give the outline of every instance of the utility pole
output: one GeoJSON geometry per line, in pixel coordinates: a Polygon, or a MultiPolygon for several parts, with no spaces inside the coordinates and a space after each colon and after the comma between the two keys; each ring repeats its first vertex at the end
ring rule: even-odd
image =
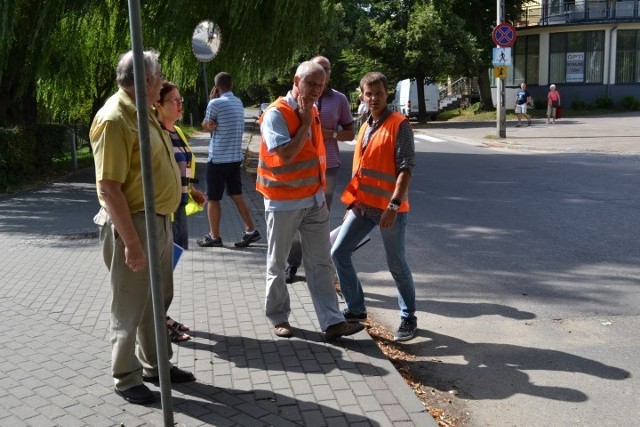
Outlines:
{"type": "MultiPolygon", "coordinates": [[[[497,116],[496,125],[497,137],[502,138],[506,138],[506,119],[505,96],[504,78],[496,78],[496,104],[497,116]]],[[[497,19],[496,26],[498,26],[504,21],[505,9],[504,0],[497,0],[497,19]]]]}

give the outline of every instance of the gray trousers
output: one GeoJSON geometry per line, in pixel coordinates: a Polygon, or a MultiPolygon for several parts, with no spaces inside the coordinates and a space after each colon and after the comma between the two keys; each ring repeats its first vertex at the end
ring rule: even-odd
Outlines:
{"type": "MultiPolygon", "coordinates": [[[[112,350],[112,373],[117,390],[124,390],[143,383],[142,376],[158,376],[158,366],[149,271],[148,267],[140,272],[133,272],[125,263],[124,245],[109,218],[100,228],[100,237],[105,264],[110,272],[110,282],[112,295],[110,327],[112,350]]],[[[164,307],[166,312],[173,298],[173,271],[172,267],[173,249],[173,241],[170,216],[155,216],[158,234],[157,241],[164,297],[164,307]]],[[[145,213],[134,213],[132,217],[137,233],[145,251],[148,255],[145,213]]],[[[167,339],[167,353],[170,360],[172,356],[171,341],[167,339]]]]}
{"type": "MultiPolygon", "coordinates": [[[[340,168],[337,167],[333,168],[328,168],[326,171],[326,182],[325,197],[327,209],[330,210],[332,203],[333,195],[336,184],[338,169],[340,168]]],[[[299,234],[296,234],[292,243],[291,249],[289,253],[287,261],[288,265],[298,268],[302,263],[302,251],[299,234]]]]}
{"type": "Polygon", "coordinates": [[[266,301],[265,305],[266,315],[273,325],[287,322],[291,311],[289,294],[285,280],[285,270],[289,251],[295,235],[300,232],[302,256],[308,286],[321,329],[325,331],[329,326],[345,321],[340,309],[333,281],[333,269],[331,263],[329,233],[329,217],[326,205],[308,208],[290,211],[265,212],[268,242],[266,284],[266,301]]]}

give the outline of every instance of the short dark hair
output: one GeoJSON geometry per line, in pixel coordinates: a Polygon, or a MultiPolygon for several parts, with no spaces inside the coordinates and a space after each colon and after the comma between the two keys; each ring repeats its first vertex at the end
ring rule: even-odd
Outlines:
{"type": "Polygon", "coordinates": [[[226,72],[220,72],[215,76],[214,81],[215,86],[223,90],[223,91],[227,91],[231,90],[232,86],[232,78],[230,74],[226,72]]]}
{"type": "Polygon", "coordinates": [[[159,101],[162,105],[165,101],[165,99],[164,99],[167,94],[173,90],[178,88],[178,86],[174,83],[170,81],[164,81],[161,88],[160,93],[160,101],[159,101]]]}
{"type": "Polygon", "coordinates": [[[361,91],[365,90],[364,89],[364,85],[370,85],[378,83],[382,83],[386,91],[388,91],[388,83],[387,79],[385,75],[379,72],[369,72],[361,78],[359,86],[361,91]]]}

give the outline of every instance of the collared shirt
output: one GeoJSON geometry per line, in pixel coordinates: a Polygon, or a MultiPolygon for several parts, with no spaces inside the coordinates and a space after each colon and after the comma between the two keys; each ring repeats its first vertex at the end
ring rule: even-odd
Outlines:
{"type": "MultiPolygon", "coordinates": [[[[354,122],[351,112],[349,102],[346,96],[340,92],[330,88],[325,95],[324,93],[315,103],[318,109],[321,123],[323,128],[337,131],[339,127],[343,127],[354,122]]],[[[324,138],[327,163],[327,168],[336,168],[340,166],[340,154],[337,138],[324,138]]]]}
{"type": "MultiPolygon", "coordinates": [[[[407,170],[410,174],[415,165],[415,147],[413,131],[410,124],[405,121],[400,125],[395,143],[395,158],[397,175],[403,170],[407,170]]],[[[376,122],[371,115],[368,119],[363,141],[363,150],[365,150],[373,134],[379,129],[381,125],[392,112],[388,107],[376,122]]]]}
{"type": "Polygon", "coordinates": [[[223,93],[219,98],[210,100],[206,111],[205,120],[212,120],[217,122],[217,126],[212,135],[209,146],[208,157],[208,162],[217,163],[228,163],[239,162],[243,160],[242,145],[242,141],[244,129],[244,108],[241,100],[233,95],[231,91],[223,93]]]}
{"type": "MultiPolygon", "coordinates": [[[[94,118],[90,131],[90,139],[93,150],[97,183],[106,179],[122,183],[121,188],[129,207],[130,212],[134,213],[145,210],[142,183],[142,177],[140,149],[136,107],[134,102],[124,90],[120,89],[117,93],[110,97],[94,118]]],[[[163,130],[154,113],[149,111],[149,132],[151,156],[152,178],[154,183],[156,212],[162,215],[168,215],[176,211],[180,201],[181,187],[180,171],[175,161],[173,149],[168,133],[163,130]]],[[[98,193],[99,202],[104,208],[106,204],[101,194],[98,193]]]]}
{"type": "MultiPolygon", "coordinates": [[[[287,144],[291,141],[291,136],[284,118],[277,108],[270,108],[265,111],[261,127],[262,136],[267,146],[268,151],[272,152],[278,147],[287,144]]],[[[313,196],[301,199],[293,200],[272,200],[264,197],[265,211],[288,211],[309,208],[315,206],[321,206],[324,202],[324,191],[321,187],[320,190],[313,196]]],[[[292,108],[297,109],[299,106],[289,91],[285,97],[285,99],[292,108]]]]}

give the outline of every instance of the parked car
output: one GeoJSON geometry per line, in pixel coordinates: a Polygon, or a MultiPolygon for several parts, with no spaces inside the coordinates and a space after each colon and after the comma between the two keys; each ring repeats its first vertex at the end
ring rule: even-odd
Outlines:
{"type": "MultiPolygon", "coordinates": [[[[397,111],[409,118],[418,116],[418,105],[417,84],[415,79],[405,79],[397,83],[395,92],[395,96],[391,107],[395,111],[397,111]]],[[[426,114],[434,119],[439,112],[439,92],[436,84],[425,84],[424,87],[425,106],[426,114]]]]}

